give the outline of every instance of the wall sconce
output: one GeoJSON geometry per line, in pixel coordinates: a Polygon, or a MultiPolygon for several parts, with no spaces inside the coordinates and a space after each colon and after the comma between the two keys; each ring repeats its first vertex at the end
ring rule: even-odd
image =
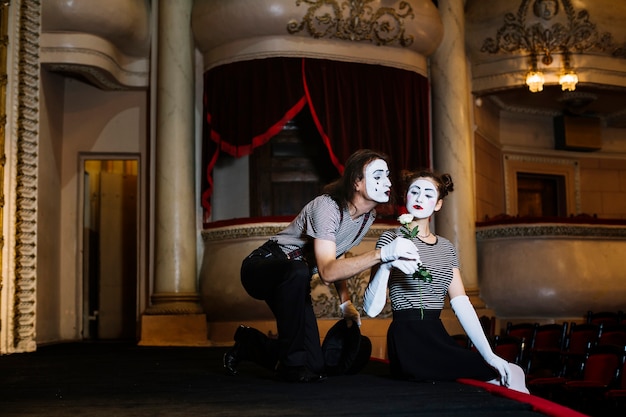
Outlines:
{"type": "Polygon", "coordinates": [[[564,68],[562,73],[559,78],[559,83],[562,87],[562,91],[574,91],[578,82],[578,78],[577,75],[570,65],[570,55],[568,51],[563,52],[563,58],[564,68]]]}
{"type": "Polygon", "coordinates": [[[530,91],[534,93],[542,91],[545,80],[542,72],[538,71],[537,64],[537,57],[534,53],[531,56],[531,67],[529,71],[526,76],[526,83],[528,86],[530,91]]]}
{"type": "MultiPolygon", "coordinates": [[[[570,61],[570,55],[569,51],[564,51],[562,55],[563,57],[563,70],[559,77],[559,83],[563,91],[574,91],[578,82],[578,77],[575,71],[571,68],[570,61]]],[[[534,93],[542,91],[545,80],[543,73],[537,69],[537,55],[532,52],[530,62],[530,68],[526,75],[526,83],[528,86],[530,91],[534,93]]],[[[541,61],[546,65],[550,65],[552,62],[552,56],[546,55],[541,61]]]]}

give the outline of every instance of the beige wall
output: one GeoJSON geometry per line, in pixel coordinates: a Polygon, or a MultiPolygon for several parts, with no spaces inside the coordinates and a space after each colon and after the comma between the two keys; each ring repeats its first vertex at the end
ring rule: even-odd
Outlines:
{"type": "Polygon", "coordinates": [[[473,111],[474,123],[474,150],[476,178],[475,188],[476,192],[476,221],[482,221],[505,212],[504,187],[502,160],[502,152],[500,142],[500,123],[498,110],[494,104],[487,100],[479,99],[474,101],[473,111]]]}
{"type": "Polygon", "coordinates": [[[37,283],[37,306],[36,332],[38,340],[47,341],[57,340],[59,336],[61,310],[60,283],[60,255],[62,248],[58,245],[57,240],[61,233],[60,221],[61,217],[61,184],[63,123],[64,103],[63,97],[65,83],[64,78],[59,75],[42,71],[42,84],[41,95],[39,157],[37,231],[38,240],[37,263],[38,278],[37,283]]]}
{"type": "Polygon", "coordinates": [[[505,213],[504,184],[503,178],[502,153],[500,149],[491,142],[487,140],[480,134],[476,132],[475,139],[476,194],[476,221],[483,221],[498,215],[505,213]]]}
{"type": "Polygon", "coordinates": [[[626,219],[626,159],[610,158],[580,158],[581,178],[581,205],[583,213],[588,214],[596,215],[600,218],[613,219],[626,219]]]}
{"type": "MultiPolygon", "coordinates": [[[[79,222],[82,205],[79,194],[82,172],[79,162],[81,153],[99,156],[132,155],[144,155],[148,136],[147,107],[147,93],[143,91],[103,91],[78,80],[47,74],[44,69],[42,79],[42,119],[40,159],[39,231],[37,295],[38,313],[37,334],[37,343],[77,339],[81,337],[82,317],[82,282],[78,271],[80,257],[79,248],[79,222]],[[54,235],[54,240],[45,238],[54,235]]],[[[145,166],[146,158],[141,156],[140,167],[145,166]]]]}

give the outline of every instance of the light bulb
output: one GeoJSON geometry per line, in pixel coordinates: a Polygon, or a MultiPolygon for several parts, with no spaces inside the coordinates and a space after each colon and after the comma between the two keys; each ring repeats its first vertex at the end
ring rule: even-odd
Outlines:
{"type": "Polygon", "coordinates": [[[528,86],[530,91],[534,93],[539,92],[543,90],[544,78],[543,74],[538,71],[529,71],[526,78],[526,83],[528,86]]]}
{"type": "Polygon", "coordinates": [[[563,92],[564,91],[574,91],[577,83],[578,83],[578,78],[575,72],[571,71],[565,73],[561,75],[559,79],[559,83],[562,87],[563,92]]]}

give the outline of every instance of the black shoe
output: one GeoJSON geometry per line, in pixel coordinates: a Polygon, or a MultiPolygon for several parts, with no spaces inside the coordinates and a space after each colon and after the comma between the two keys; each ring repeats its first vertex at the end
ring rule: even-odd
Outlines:
{"type": "Polygon", "coordinates": [[[237,329],[234,336],[235,343],[233,347],[226,352],[223,357],[223,366],[227,374],[234,376],[238,374],[237,367],[241,359],[240,357],[241,345],[241,338],[242,332],[248,327],[241,325],[237,329]]]}
{"type": "Polygon", "coordinates": [[[326,375],[317,373],[310,371],[307,367],[303,366],[284,366],[279,363],[276,369],[276,377],[281,380],[288,382],[306,383],[319,382],[326,379],[326,375]]]}
{"type": "Polygon", "coordinates": [[[223,357],[223,366],[227,374],[234,376],[238,374],[238,372],[236,368],[239,362],[237,353],[238,349],[237,343],[235,346],[225,353],[223,357]]]}

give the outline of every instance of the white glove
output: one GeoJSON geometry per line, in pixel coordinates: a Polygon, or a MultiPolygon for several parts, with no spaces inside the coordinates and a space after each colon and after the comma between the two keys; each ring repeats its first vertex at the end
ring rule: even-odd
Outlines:
{"type": "MultiPolygon", "coordinates": [[[[339,305],[342,313],[342,317],[353,321],[359,326],[361,326],[361,322],[360,315],[358,311],[354,306],[350,300],[349,300],[339,305]]],[[[350,326],[350,323],[347,324],[350,326]]]]}
{"type": "Polygon", "coordinates": [[[381,264],[373,278],[372,277],[365,291],[363,306],[364,310],[368,316],[373,317],[377,316],[382,310],[386,304],[387,292],[387,284],[392,266],[390,262],[381,264]]]}
{"type": "Polygon", "coordinates": [[[383,265],[390,265],[398,269],[404,273],[408,275],[413,275],[418,269],[421,262],[418,255],[417,261],[400,259],[391,262],[383,265]]]}
{"type": "Polygon", "coordinates": [[[417,248],[410,240],[402,237],[398,237],[380,249],[381,256],[381,260],[383,263],[393,261],[400,258],[404,259],[415,260],[418,258],[417,248]]]}
{"type": "Polygon", "coordinates": [[[407,275],[411,275],[417,271],[419,267],[419,260],[417,261],[399,259],[391,262],[381,264],[375,275],[370,281],[364,295],[364,300],[363,304],[364,310],[368,316],[373,317],[377,316],[385,306],[387,297],[386,293],[388,281],[392,267],[397,268],[407,275]]]}
{"type": "Polygon", "coordinates": [[[511,369],[509,363],[496,355],[493,351],[486,337],[477,315],[467,295],[463,295],[452,298],[450,304],[466,333],[474,345],[485,361],[499,373],[501,384],[508,387],[511,380],[511,369]]]}

